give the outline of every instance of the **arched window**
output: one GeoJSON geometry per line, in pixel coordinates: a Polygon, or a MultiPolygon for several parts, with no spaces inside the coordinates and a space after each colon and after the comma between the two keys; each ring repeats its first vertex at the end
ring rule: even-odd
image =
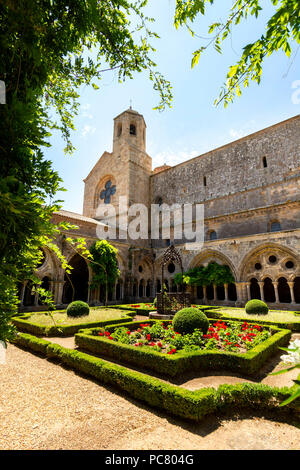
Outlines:
{"type": "Polygon", "coordinates": [[[141,279],[139,285],[139,297],[144,297],[144,281],[145,280],[141,279]]]}
{"type": "Polygon", "coordinates": [[[265,168],[267,168],[267,158],[264,156],[262,160],[263,166],[265,168]]]}
{"type": "Polygon", "coordinates": [[[148,280],[146,286],[146,297],[147,297],[149,298],[151,294],[151,287],[150,280],[148,280]]]}
{"type": "Polygon", "coordinates": [[[279,302],[282,303],[290,303],[291,301],[291,295],[289,286],[287,282],[286,278],[282,277],[278,279],[278,288],[279,302]]]}
{"type": "Polygon", "coordinates": [[[130,135],[136,135],[136,126],[134,124],[130,124],[130,135]]]}
{"type": "Polygon", "coordinates": [[[209,232],[209,240],[215,240],[217,239],[217,235],[216,231],[212,230],[209,232]]]}
{"type": "Polygon", "coordinates": [[[258,282],[256,278],[252,278],[250,282],[250,291],[251,299],[261,299],[260,288],[258,282]]]}
{"type": "Polygon", "coordinates": [[[275,297],[275,292],[272,280],[268,277],[264,279],[263,292],[264,290],[264,298],[266,302],[275,302],[276,298],[275,297]]]}
{"type": "Polygon", "coordinates": [[[279,221],[273,221],[270,226],[270,232],[274,232],[281,231],[281,225],[279,221]]]}
{"type": "Polygon", "coordinates": [[[203,184],[206,188],[207,184],[207,179],[205,175],[203,178],[203,184]]]}

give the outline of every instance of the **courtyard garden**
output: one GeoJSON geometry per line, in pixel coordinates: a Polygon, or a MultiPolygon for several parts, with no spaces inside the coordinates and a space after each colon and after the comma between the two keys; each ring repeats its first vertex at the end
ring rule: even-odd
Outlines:
{"type": "Polygon", "coordinates": [[[68,314],[67,310],[48,312],[39,312],[20,314],[12,319],[13,324],[21,331],[29,332],[37,335],[46,336],[69,336],[74,334],[80,329],[87,327],[98,326],[115,323],[119,323],[131,321],[132,317],[130,315],[134,315],[134,311],[126,311],[119,309],[105,308],[90,308],[82,314],[73,316],[68,314]]]}
{"type": "Polygon", "coordinates": [[[127,305],[122,308],[89,308],[88,304],[76,306],[71,304],[66,311],[47,313],[33,313],[15,317],[14,322],[19,332],[13,343],[91,377],[104,384],[110,384],[124,393],[155,408],[159,408],[178,417],[199,421],[205,416],[229,409],[275,410],[282,413],[292,413],[296,417],[299,413],[299,399],[290,400],[290,396],[297,394],[298,386],[296,370],[286,376],[288,380],[280,379],[280,387],[268,385],[261,380],[269,375],[264,370],[280,372],[284,367],[278,356],[280,349],[288,346],[292,336],[291,329],[276,324],[277,317],[272,317],[272,324],[261,320],[270,313],[260,312],[241,319],[238,313],[241,309],[226,309],[232,312],[232,319],[209,318],[206,313],[219,312],[218,308],[203,311],[196,305],[180,310],[172,320],[156,320],[145,317],[143,321],[138,320],[137,310],[129,310],[127,305]],[[75,336],[75,346],[65,347],[63,338],[59,342],[53,336],[75,336]],[[194,384],[198,377],[206,377],[206,386],[200,383],[193,391],[189,389],[189,377],[193,377],[194,384]],[[214,387],[214,375],[225,378],[214,387]],[[280,406],[283,401],[289,402],[285,407],[280,406]]]}

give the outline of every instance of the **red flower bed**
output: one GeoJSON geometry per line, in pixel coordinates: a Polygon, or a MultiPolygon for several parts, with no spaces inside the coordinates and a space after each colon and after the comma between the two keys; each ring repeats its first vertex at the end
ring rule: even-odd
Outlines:
{"type": "Polygon", "coordinates": [[[191,334],[182,335],[173,330],[172,324],[164,325],[161,321],[151,325],[148,323],[141,323],[137,329],[132,332],[125,327],[118,328],[112,333],[105,331],[100,331],[99,335],[104,336],[110,340],[140,347],[145,346],[150,347],[157,351],[162,353],[173,354],[180,350],[188,351],[205,350],[220,350],[237,352],[242,353],[253,347],[268,338],[271,334],[268,328],[263,327],[260,325],[253,325],[246,322],[242,323],[218,321],[210,326],[206,334],[203,334],[201,330],[197,329],[191,334]]]}

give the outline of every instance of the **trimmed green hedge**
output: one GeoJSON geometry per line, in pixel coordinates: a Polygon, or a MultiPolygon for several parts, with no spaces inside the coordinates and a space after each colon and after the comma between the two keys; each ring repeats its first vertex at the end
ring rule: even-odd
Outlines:
{"type": "MultiPolygon", "coordinates": [[[[187,371],[213,370],[218,369],[225,369],[249,375],[253,374],[259,370],[269,356],[275,353],[278,347],[288,344],[291,334],[290,330],[283,330],[273,327],[274,334],[265,341],[243,354],[239,353],[223,351],[216,351],[212,350],[208,351],[190,352],[179,351],[174,355],[161,354],[150,347],[144,346],[140,348],[110,340],[103,337],[93,335],[93,333],[102,330],[97,328],[79,331],[75,336],[75,342],[78,347],[102,356],[112,358],[119,361],[155,371],[160,374],[174,377],[187,371]]],[[[142,323],[136,321],[131,323],[126,324],[126,329],[133,330],[142,323]]],[[[106,328],[107,331],[112,332],[116,328],[123,325],[113,325],[106,328]]],[[[146,323],[152,324],[157,320],[150,320],[146,323]]],[[[165,324],[172,323],[165,320],[165,324]]],[[[210,320],[211,323],[216,320],[210,320]]]]}
{"type": "Polygon", "coordinates": [[[78,300],[74,301],[69,304],[66,310],[67,316],[72,317],[88,316],[90,309],[89,305],[85,302],[78,300]]]}
{"type": "Polygon", "coordinates": [[[196,329],[200,329],[205,335],[209,327],[209,323],[208,319],[204,313],[200,309],[192,307],[187,307],[178,311],[175,315],[172,321],[173,326],[174,330],[182,334],[191,334],[196,329]]]}
{"type": "Polygon", "coordinates": [[[209,318],[219,319],[233,321],[245,321],[248,323],[262,324],[268,326],[275,326],[279,328],[286,329],[296,332],[300,332],[300,319],[297,318],[298,312],[289,311],[289,313],[294,313],[295,317],[295,321],[291,322],[292,321],[280,321],[280,322],[264,319],[260,319],[258,315],[255,319],[248,318],[244,316],[242,317],[238,315],[238,313],[234,316],[230,316],[224,312],[222,312],[222,307],[220,307],[216,310],[214,309],[206,310],[205,315],[209,318]]]}
{"type": "Polygon", "coordinates": [[[102,383],[112,385],[131,396],[155,408],[162,409],[170,414],[195,421],[199,421],[208,414],[221,412],[231,408],[235,410],[243,408],[258,410],[279,410],[284,413],[293,410],[294,416],[300,415],[300,399],[294,401],[285,407],[279,408],[279,404],[289,396],[293,388],[285,387],[281,389],[260,384],[245,383],[236,385],[222,385],[216,390],[211,387],[194,391],[190,391],[178,386],[168,384],[154,377],[150,377],[145,374],[131,370],[84,353],[68,349],[56,344],[40,339],[28,334],[19,333],[14,342],[24,348],[41,353],[46,357],[58,360],[63,364],[94,378],[102,383]]]}
{"type": "MultiPolygon", "coordinates": [[[[132,312],[134,317],[136,314],[143,316],[148,316],[150,312],[156,311],[156,309],[155,307],[151,308],[152,307],[136,308],[135,308],[130,305],[138,305],[139,303],[136,303],[137,304],[109,305],[108,308],[114,308],[122,310],[126,310],[126,314],[128,310],[132,312]]],[[[143,305],[143,303],[140,303],[141,304],[139,305],[143,305]]],[[[130,312],[129,315],[131,314],[130,312]]]]}
{"type": "Polygon", "coordinates": [[[251,314],[255,314],[260,315],[260,314],[264,315],[268,314],[269,309],[266,303],[258,299],[252,299],[246,303],[245,308],[246,313],[251,314]]]}
{"type": "Polygon", "coordinates": [[[128,323],[132,321],[132,319],[129,315],[122,319],[99,321],[95,322],[83,322],[78,319],[78,323],[70,325],[60,325],[57,327],[53,325],[50,326],[40,325],[36,323],[31,323],[29,320],[32,313],[28,313],[21,317],[12,317],[12,323],[16,326],[19,331],[28,332],[38,336],[59,336],[63,337],[68,336],[72,336],[76,333],[81,329],[86,328],[99,327],[103,327],[107,325],[128,323]]]}

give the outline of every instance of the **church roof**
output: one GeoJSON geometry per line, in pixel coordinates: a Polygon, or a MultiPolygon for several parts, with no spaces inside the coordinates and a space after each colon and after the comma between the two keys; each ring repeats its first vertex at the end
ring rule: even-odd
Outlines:
{"type": "Polygon", "coordinates": [[[157,167],[153,169],[152,174],[156,174],[161,172],[167,169],[171,168],[171,166],[166,164],[165,163],[164,165],[157,167]]]}
{"type": "Polygon", "coordinates": [[[93,223],[93,224],[98,225],[99,223],[100,222],[92,218],[84,216],[84,215],[76,213],[69,211],[63,210],[58,211],[53,213],[54,217],[56,215],[60,216],[64,218],[86,222],[93,223]]]}
{"type": "Polygon", "coordinates": [[[143,115],[139,113],[131,108],[128,108],[128,109],[124,111],[115,117],[114,120],[115,120],[124,114],[131,114],[135,116],[139,116],[142,117],[143,121],[144,121],[145,127],[147,127],[144,119],[143,115]]]}

